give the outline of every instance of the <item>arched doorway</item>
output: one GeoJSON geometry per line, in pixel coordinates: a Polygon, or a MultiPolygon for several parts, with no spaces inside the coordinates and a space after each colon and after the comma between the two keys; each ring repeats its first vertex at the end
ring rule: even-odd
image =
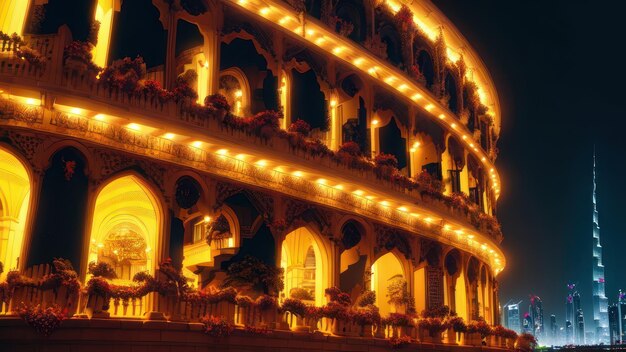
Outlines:
{"type": "Polygon", "coordinates": [[[57,151],[50,159],[50,163],[44,175],[37,203],[37,209],[34,215],[34,222],[27,260],[27,266],[51,263],[54,258],[62,258],[67,259],[76,267],[80,266],[85,240],[85,225],[87,213],[88,184],[87,167],[87,159],[79,150],[73,147],[68,147],[57,151]]]}
{"type": "Polygon", "coordinates": [[[390,289],[393,289],[398,286],[402,286],[402,282],[406,283],[406,279],[403,267],[401,262],[396,255],[391,252],[389,252],[379,258],[372,264],[371,269],[372,276],[371,279],[371,290],[376,292],[376,306],[379,306],[381,316],[385,316],[392,312],[396,312],[396,307],[391,303],[389,303],[390,297],[390,289]]]}
{"type": "Polygon", "coordinates": [[[158,258],[161,229],[161,220],[162,216],[159,204],[155,196],[145,185],[143,181],[134,175],[126,175],[109,182],[98,194],[95,203],[89,246],[89,253],[88,262],[107,262],[114,268],[118,277],[116,281],[124,283],[130,282],[136,273],[144,271],[154,274],[159,258],[158,258]]]}
{"type": "Polygon", "coordinates": [[[29,174],[21,161],[12,154],[4,149],[0,148],[0,261],[4,266],[4,273],[14,269],[18,269],[22,247],[24,240],[24,232],[30,200],[30,195],[31,187],[29,174]]]}
{"type": "Polygon", "coordinates": [[[287,235],[283,241],[281,251],[281,266],[284,270],[284,296],[298,298],[318,306],[323,305],[324,293],[328,279],[328,267],[327,262],[328,258],[322,244],[316,234],[306,227],[300,227],[287,235]]]}

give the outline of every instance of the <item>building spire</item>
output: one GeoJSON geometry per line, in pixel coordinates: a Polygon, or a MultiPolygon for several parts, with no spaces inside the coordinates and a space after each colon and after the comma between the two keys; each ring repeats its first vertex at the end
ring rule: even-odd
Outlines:
{"type": "Polygon", "coordinates": [[[592,297],[593,303],[593,315],[595,330],[594,332],[597,343],[609,344],[608,315],[608,300],[605,294],[605,274],[602,259],[602,248],[600,240],[600,230],[598,218],[596,191],[596,154],[594,145],[593,164],[593,197],[592,195],[593,206],[593,293],[592,297]]]}

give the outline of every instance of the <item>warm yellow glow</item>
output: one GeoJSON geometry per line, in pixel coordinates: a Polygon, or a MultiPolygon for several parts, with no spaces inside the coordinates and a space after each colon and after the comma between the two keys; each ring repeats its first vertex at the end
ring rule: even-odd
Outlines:
{"type": "Polygon", "coordinates": [[[388,201],[384,200],[382,201],[380,201],[379,204],[385,207],[387,207],[391,204],[388,201]]]}
{"type": "MultiPolygon", "coordinates": [[[[85,273],[87,263],[102,261],[113,262],[119,277],[113,283],[121,284],[130,282],[136,273],[144,271],[154,274],[157,264],[162,258],[157,257],[159,244],[161,236],[161,213],[159,203],[154,195],[143,183],[141,179],[133,175],[128,175],[116,179],[110,182],[98,192],[93,210],[93,219],[91,227],[90,242],[98,244],[89,248],[88,259],[84,264],[83,271],[85,273]],[[112,261],[111,255],[120,256],[112,261]]],[[[119,310],[118,315],[132,314],[129,309],[127,313],[119,310]]]]}
{"type": "Polygon", "coordinates": [[[11,270],[18,268],[18,263],[25,238],[24,234],[30,200],[30,178],[27,171],[22,162],[10,153],[1,148],[0,149],[0,262],[4,263],[4,275],[11,270]]]}
{"type": "Polygon", "coordinates": [[[141,130],[141,126],[139,124],[133,123],[129,123],[126,127],[130,129],[135,131],[139,131],[141,130]]]}
{"type": "Polygon", "coordinates": [[[407,89],[409,87],[405,84],[401,84],[398,88],[398,90],[403,91],[407,89]]]}
{"type": "Polygon", "coordinates": [[[208,216],[204,216],[203,221],[206,223],[210,223],[211,219],[211,217],[207,215],[208,216]]]}
{"type": "Polygon", "coordinates": [[[456,123],[452,123],[451,126],[453,129],[457,127],[457,124],[456,123]]]}
{"type": "Polygon", "coordinates": [[[363,65],[364,59],[362,58],[358,58],[354,60],[353,63],[356,66],[360,66],[362,63],[363,65]]]}
{"type": "Polygon", "coordinates": [[[420,143],[421,142],[417,141],[413,143],[413,148],[418,148],[420,147],[420,143]]]}
{"type": "Polygon", "coordinates": [[[464,140],[466,140],[468,138],[467,135],[463,135],[462,138],[464,140]]]}
{"type": "Polygon", "coordinates": [[[396,77],[394,76],[390,76],[384,79],[385,83],[390,84],[390,85],[393,84],[396,79],[396,77]]]}
{"type": "Polygon", "coordinates": [[[339,190],[343,190],[344,187],[342,186],[344,185],[338,184],[335,186],[334,187],[334,188],[339,190]]]}
{"type": "Polygon", "coordinates": [[[228,149],[220,149],[216,151],[216,154],[224,156],[228,154],[228,149]]]}
{"type": "Polygon", "coordinates": [[[238,98],[240,98],[244,95],[243,94],[242,90],[237,90],[235,92],[235,96],[238,98]]]}
{"type": "Polygon", "coordinates": [[[368,69],[368,73],[371,75],[375,75],[377,70],[377,67],[375,66],[373,67],[372,67],[368,69]]]}
{"type": "Polygon", "coordinates": [[[423,220],[428,223],[429,223],[433,220],[429,217],[428,217],[423,220]]]}
{"type": "Polygon", "coordinates": [[[358,196],[362,196],[364,195],[364,191],[363,191],[359,189],[356,190],[352,192],[352,193],[358,196]]]}
{"type": "Polygon", "coordinates": [[[407,212],[408,210],[408,208],[404,206],[401,206],[396,209],[403,212],[407,212]]]}
{"type": "Polygon", "coordinates": [[[424,108],[428,111],[432,110],[434,107],[434,105],[432,104],[427,104],[424,108]]]}
{"type": "Polygon", "coordinates": [[[423,98],[423,96],[421,94],[417,93],[415,94],[411,97],[414,100],[418,100],[423,98]]]}
{"type": "Polygon", "coordinates": [[[307,35],[311,36],[315,34],[315,31],[312,29],[307,29],[306,32],[307,35]]]}
{"type": "Polygon", "coordinates": [[[162,136],[166,139],[171,140],[175,138],[175,134],[173,133],[166,133],[162,136]]]}
{"type": "Polygon", "coordinates": [[[27,0],[4,0],[0,2],[0,30],[6,34],[11,35],[12,33],[16,33],[21,36],[23,33],[23,29],[27,14],[29,3],[27,0]]]}
{"type": "Polygon", "coordinates": [[[320,178],[316,180],[317,183],[323,185],[327,184],[327,180],[322,178],[320,178]]]}
{"type": "Polygon", "coordinates": [[[269,7],[265,7],[263,8],[259,11],[261,15],[265,16],[266,15],[270,12],[270,8],[269,7]]]}
{"type": "Polygon", "coordinates": [[[318,46],[321,46],[326,41],[324,37],[320,37],[316,39],[315,42],[318,46]]]}
{"type": "Polygon", "coordinates": [[[29,105],[40,105],[40,100],[31,98],[26,98],[25,101],[26,104],[29,105]]]}
{"type": "Polygon", "coordinates": [[[337,104],[337,100],[336,99],[332,99],[330,102],[330,106],[334,108],[337,104]]]}
{"type": "Polygon", "coordinates": [[[302,177],[304,175],[302,171],[295,171],[291,174],[297,177],[302,177]]]}
{"type": "Polygon", "coordinates": [[[198,148],[202,147],[203,143],[202,141],[193,141],[191,144],[193,147],[198,148]]]}
{"type": "Polygon", "coordinates": [[[345,49],[342,47],[336,47],[333,49],[333,53],[337,55],[338,54],[339,54],[345,49]]]}
{"type": "Polygon", "coordinates": [[[244,154],[238,154],[234,157],[238,160],[244,160],[246,159],[246,155],[244,154]]]}
{"type": "Polygon", "coordinates": [[[379,120],[377,119],[373,119],[371,123],[373,124],[371,125],[377,125],[379,124],[379,120]]]}
{"type": "Polygon", "coordinates": [[[262,168],[267,166],[267,164],[268,164],[266,160],[262,159],[260,160],[259,160],[255,163],[257,166],[262,168]]]}
{"type": "Polygon", "coordinates": [[[96,120],[100,121],[104,121],[106,120],[106,116],[103,114],[97,114],[92,117],[96,120]]]}
{"type": "Polygon", "coordinates": [[[440,114],[438,117],[441,119],[445,119],[446,117],[446,115],[444,114],[440,114]]]}
{"type": "Polygon", "coordinates": [[[100,22],[100,24],[97,35],[97,43],[94,47],[92,52],[93,58],[93,62],[97,65],[103,67],[107,65],[108,54],[112,30],[114,6],[114,0],[98,0],[94,17],[94,19],[100,22]]]}

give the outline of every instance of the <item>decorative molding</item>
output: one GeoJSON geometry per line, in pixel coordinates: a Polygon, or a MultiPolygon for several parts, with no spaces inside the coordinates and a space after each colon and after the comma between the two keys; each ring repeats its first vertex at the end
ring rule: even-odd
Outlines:
{"type": "Polygon", "coordinates": [[[412,258],[412,251],[411,246],[405,235],[397,230],[397,229],[376,223],[374,223],[374,231],[376,238],[375,252],[390,251],[395,248],[403,254],[407,260],[412,258]]]}

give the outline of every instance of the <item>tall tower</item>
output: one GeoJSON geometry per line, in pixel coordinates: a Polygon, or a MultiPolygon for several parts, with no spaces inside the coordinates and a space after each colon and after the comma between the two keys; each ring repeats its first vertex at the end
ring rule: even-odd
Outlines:
{"type": "Polygon", "coordinates": [[[593,253],[593,293],[592,297],[593,301],[593,315],[595,330],[595,336],[598,343],[610,344],[608,313],[608,300],[605,294],[605,288],[604,267],[602,263],[602,249],[600,241],[600,231],[598,217],[598,213],[596,205],[596,170],[595,151],[594,149],[593,164],[593,253]]]}

